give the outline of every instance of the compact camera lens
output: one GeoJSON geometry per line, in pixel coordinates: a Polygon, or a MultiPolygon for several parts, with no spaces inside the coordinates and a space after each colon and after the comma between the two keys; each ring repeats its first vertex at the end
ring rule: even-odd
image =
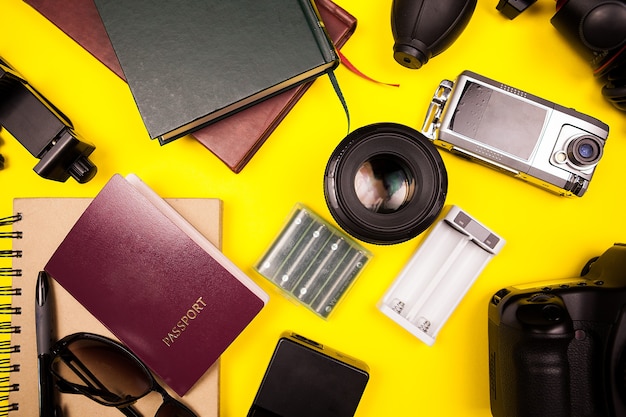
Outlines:
{"type": "Polygon", "coordinates": [[[594,151],[593,147],[589,144],[584,144],[579,147],[579,154],[584,158],[589,158],[593,156],[594,151]]]}
{"type": "Polygon", "coordinates": [[[380,123],[363,127],[352,132],[339,144],[329,159],[325,174],[325,198],[332,216],[345,231],[359,239],[374,244],[395,244],[411,239],[429,227],[443,208],[447,192],[447,173],[440,155],[435,147],[424,135],[413,129],[403,125],[391,123],[380,123]]]}
{"type": "Polygon", "coordinates": [[[573,139],[568,146],[568,150],[567,153],[569,158],[572,163],[578,166],[588,166],[596,163],[601,159],[603,147],[601,142],[596,137],[585,135],[573,139]]]}

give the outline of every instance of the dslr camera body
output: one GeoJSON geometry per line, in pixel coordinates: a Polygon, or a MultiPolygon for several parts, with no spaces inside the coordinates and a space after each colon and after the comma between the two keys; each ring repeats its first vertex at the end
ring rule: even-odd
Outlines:
{"type": "Polygon", "coordinates": [[[584,267],[580,278],[566,279],[532,287],[515,286],[502,289],[493,296],[488,306],[489,362],[491,411],[494,417],[535,417],[540,416],[563,417],[626,417],[626,358],[624,350],[626,343],[626,244],[616,244],[599,257],[593,259],[584,267]]]}
{"type": "Polygon", "coordinates": [[[421,132],[439,146],[456,154],[481,163],[561,195],[581,196],[586,192],[596,167],[602,156],[609,129],[607,125],[597,119],[469,71],[463,71],[454,82],[444,79],[437,89],[430,104],[421,132]]]}

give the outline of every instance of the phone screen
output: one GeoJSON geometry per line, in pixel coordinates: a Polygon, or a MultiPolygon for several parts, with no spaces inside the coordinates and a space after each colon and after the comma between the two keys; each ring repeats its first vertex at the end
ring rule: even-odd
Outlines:
{"type": "Polygon", "coordinates": [[[541,136],[547,114],[546,109],[517,97],[483,85],[467,81],[462,94],[450,123],[450,129],[477,142],[484,144],[525,161],[529,160],[541,136]]]}

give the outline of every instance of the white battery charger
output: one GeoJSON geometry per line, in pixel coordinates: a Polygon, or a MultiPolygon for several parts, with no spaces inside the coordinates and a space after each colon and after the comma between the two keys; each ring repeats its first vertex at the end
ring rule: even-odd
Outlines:
{"type": "Polygon", "coordinates": [[[429,346],[433,345],[436,337],[444,324],[487,264],[503,247],[505,240],[487,228],[457,206],[452,206],[446,215],[433,228],[383,297],[377,306],[383,313],[429,346]]]}

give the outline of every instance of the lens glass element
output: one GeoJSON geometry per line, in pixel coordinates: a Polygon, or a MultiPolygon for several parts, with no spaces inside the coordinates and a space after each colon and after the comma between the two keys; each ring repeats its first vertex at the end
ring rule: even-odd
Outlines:
{"type": "Polygon", "coordinates": [[[584,144],[580,146],[579,151],[580,155],[584,158],[590,158],[593,154],[593,147],[589,144],[584,144]]]}
{"type": "Polygon", "coordinates": [[[355,176],[354,183],[356,195],[361,203],[369,210],[376,213],[393,213],[405,206],[413,194],[414,182],[402,165],[396,158],[388,157],[384,156],[378,156],[366,161],[360,166],[355,176]]]}
{"type": "Polygon", "coordinates": [[[586,166],[594,164],[598,162],[602,155],[602,145],[597,138],[589,135],[585,135],[574,139],[569,143],[567,155],[572,163],[578,166],[586,166]]]}

